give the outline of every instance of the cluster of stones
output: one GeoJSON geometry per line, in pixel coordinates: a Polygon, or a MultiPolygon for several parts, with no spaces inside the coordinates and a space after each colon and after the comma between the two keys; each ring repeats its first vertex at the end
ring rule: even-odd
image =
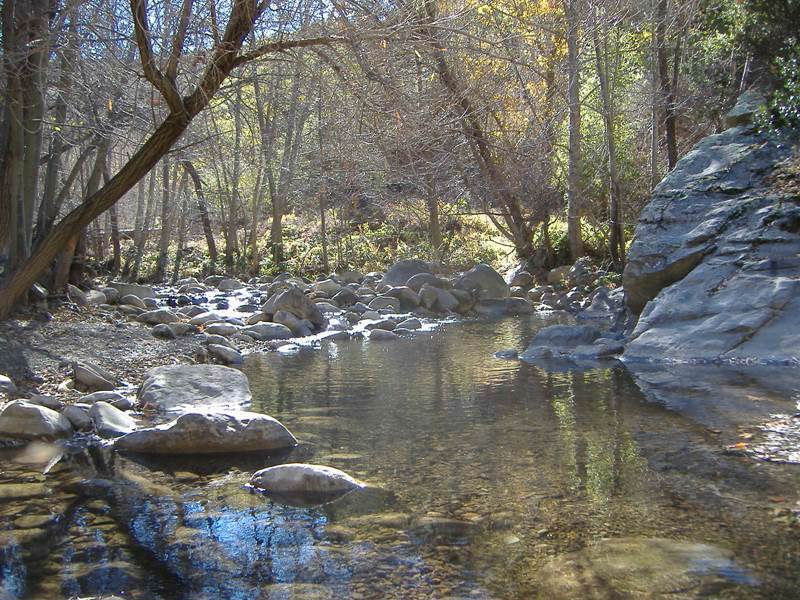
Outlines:
{"type": "MultiPolygon", "coordinates": [[[[238,370],[219,365],[169,365],[150,369],[134,401],[114,391],[96,391],[82,397],[78,403],[66,406],[55,398],[40,396],[7,402],[0,413],[0,439],[22,442],[39,439],[53,440],[70,436],[77,432],[93,432],[102,438],[113,439],[114,448],[120,451],[147,454],[192,455],[224,454],[243,452],[277,452],[291,449],[299,442],[282,423],[267,415],[243,410],[252,401],[248,378],[238,370]],[[142,427],[127,411],[146,408],[163,415],[178,414],[173,420],[152,427],[142,427]]],[[[250,485],[274,494],[342,494],[365,485],[335,468],[297,463],[289,463],[261,470],[253,475],[250,485]]],[[[80,386],[105,387],[114,384],[112,376],[94,364],[75,364],[75,383],[80,386]]],[[[17,392],[13,383],[3,376],[0,383],[4,395],[17,392]]]]}
{"type": "Polygon", "coordinates": [[[572,265],[561,266],[554,269],[533,274],[522,264],[508,273],[505,280],[509,283],[511,296],[527,298],[537,310],[563,310],[575,314],[588,308],[593,300],[598,287],[598,280],[608,273],[594,267],[589,259],[585,257],[579,259],[572,265]]]}
{"type": "Polygon", "coordinates": [[[479,264],[458,276],[447,278],[434,274],[429,263],[410,259],[398,261],[385,273],[340,272],[314,281],[284,273],[274,277],[258,277],[246,282],[220,276],[209,276],[201,282],[193,277],[179,281],[174,292],[157,294],[151,286],[114,282],[102,289],[85,292],[73,286],[69,289],[70,300],[80,305],[93,305],[110,310],[115,309],[129,318],[151,326],[153,336],[167,339],[202,334],[204,349],[201,358],[227,365],[235,365],[244,361],[240,346],[265,341],[273,348],[289,343],[290,339],[314,335],[324,332],[335,339],[363,336],[373,341],[394,339],[420,328],[423,320],[452,316],[478,315],[495,317],[531,313],[534,307],[527,298],[512,295],[512,288],[491,266],[479,264]],[[245,301],[234,308],[241,316],[222,315],[219,311],[230,309],[230,296],[234,294],[245,301]]]}

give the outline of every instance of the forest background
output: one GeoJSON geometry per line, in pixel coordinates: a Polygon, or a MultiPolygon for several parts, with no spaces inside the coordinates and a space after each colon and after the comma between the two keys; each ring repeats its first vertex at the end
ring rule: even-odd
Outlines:
{"type": "Polygon", "coordinates": [[[521,259],[532,268],[551,268],[586,255],[617,273],[624,265],[625,250],[640,212],[655,185],[698,140],[725,127],[724,116],[743,92],[754,86],[771,97],[761,127],[797,126],[800,109],[797,26],[800,22],[800,1],[790,0],[419,0],[410,1],[296,0],[269,3],[263,0],[7,0],[2,6],[2,127],[0,131],[0,316],[6,316],[36,282],[52,293],[99,273],[137,281],[174,281],[183,276],[219,273],[246,277],[287,271],[310,275],[345,269],[376,270],[404,257],[426,258],[454,271],[482,261],[502,269],[521,259]]]}

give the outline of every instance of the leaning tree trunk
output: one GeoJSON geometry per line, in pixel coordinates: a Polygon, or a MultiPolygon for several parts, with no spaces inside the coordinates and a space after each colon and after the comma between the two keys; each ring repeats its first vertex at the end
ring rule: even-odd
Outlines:
{"type": "Polygon", "coordinates": [[[156,66],[147,26],[146,6],[144,0],[131,0],[131,9],[137,45],[145,76],[161,94],[169,108],[169,113],[153,133],[111,180],[72,211],[47,235],[40,246],[0,289],[0,319],[7,318],[15,306],[73,237],[98,216],[110,208],[142,178],[169,150],[185,131],[192,119],[206,107],[223,82],[235,67],[265,55],[292,48],[328,44],[341,38],[324,37],[272,42],[246,53],[241,52],[242,44],[251,31],[256,20],[267,7],[267,3],[253,0],[231,0],[230,13],[222,39],[216,45],[197,85],[186,95],[182,95],[177,86],[177,72],[189,22],[191,3],[187,2],[172,44],[172,50],[164,73],[156,66]]]}

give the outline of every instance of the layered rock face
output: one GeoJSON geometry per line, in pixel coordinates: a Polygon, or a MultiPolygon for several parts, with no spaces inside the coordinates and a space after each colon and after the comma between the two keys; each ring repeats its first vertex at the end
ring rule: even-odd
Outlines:
{"type": "Polygon", "coordinates": [[[779,363],[800,364],[800,198],[792,192],[791,177],[776,185],[779,173],[788,171],[797,141],[759,135],[741,116],[753,113],[753,98],[746,98],[736,107],[736,126],[701,141],[657,187],[636,228],[623,278],[627,307],[639,317],[624,355],[627,360],[704,361],[739,363],[779,363]]]}

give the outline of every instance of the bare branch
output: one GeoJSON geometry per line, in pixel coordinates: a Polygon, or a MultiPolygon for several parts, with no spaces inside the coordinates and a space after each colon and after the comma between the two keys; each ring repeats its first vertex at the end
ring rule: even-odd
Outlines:
{"type": "Polygon", "coordinates": [[[340,36],[323,36],[325,37],[308,38],[297,40],[287,40],[269,43],[261,46],[251,51],[238,56],[234,62],[234,66],[238,66],[245,63],[261,57],[267,54],[280,52],[296,48],[300,48],[323,45],[329,45],[334,43],[347,41],[347,38],[340,36]]]}
{"type": "Polygon", "coordinates": [[[163,96],[172,112],[178,114],[186,112],[183,102],[173,82],[166,78],[156,65],[150,43],[149,30],[146,11],[146,0],[131,0],[131,10],[133,17],[137,45],[145,77],[159,92],[163,96]]]}
{"type": "Polygon", "coordinates": [[[166,78],[174,85],[176,80],[178,61],[182,53],[183,46],[187,33],[193,1],[194,0],[183,0],[178,29],[173,39],[173,43],[166,70],[166,78]]]}

